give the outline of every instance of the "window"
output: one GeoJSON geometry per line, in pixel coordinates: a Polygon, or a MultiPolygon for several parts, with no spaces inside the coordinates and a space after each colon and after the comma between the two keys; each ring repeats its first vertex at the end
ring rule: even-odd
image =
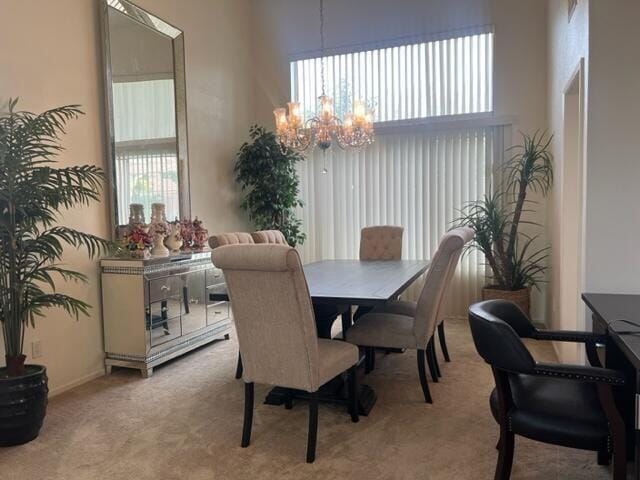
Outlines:
{"type": "MultiPolygon", "coordinates": [[[[463,204],[488,194],[495,165],[500,163],[510,129],[491,116],[481,119],[476,114],[492,112],[493,33],[486,31],[456,37],[377,49],[373,48],[324,57],[327,94],[334,97],[335,110],[339,116],[349,109],[353,98],[361,98],[375,109],[377,122],[396,122],[393,129],[378,123],[375,143],[360,151],[334,149],[324,153],[318,149],[299,165],[301,184],[300,193],[304,206],[299,213],[308,238],[300,250],[305,262],[326,258],[357,258],[361,227],[386,223],[404,226],[403,259],[424,259],[433,257],[441,236],[448,230],[463,204]],[[447,116],[444,124],[419,120],[447,116]]],[[[485,280],[485,270],[478,252],[472,252],[461,260],[446,307],[448,315],[463,317],[466,313],[464,306],[478,299],[485,280]]],[[[307,118],[314,114],[321,88],[320,57],[291,61],[292,98],[300,103],[307,118]]],[[[406,295],[415,299],[419,289],[416,285],[406,295]]]]}
{"type": "MultiPolygon", "coordinates": [[[[441,116],[491,112],[493,108],[492,90],[493,52],[493,33],[476,34],[377,49],[373,49],[324,57],[325,67],[325,81],[327,94],[334,98],[335,109],[339,116],[349,110],[354,98],[364,100],[374,111],[376,121],[381,122],[418,119],[441,116]]],[[[291,98],[301,103],[301,109],[309,119],[316,110],[317,99],[321,91],[321,57],[291,61],[291,98]]]]}

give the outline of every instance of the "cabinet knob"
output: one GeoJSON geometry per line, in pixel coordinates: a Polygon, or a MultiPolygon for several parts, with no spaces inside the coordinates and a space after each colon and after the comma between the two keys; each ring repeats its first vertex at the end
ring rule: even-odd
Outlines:
{"type": "Polygon", "coordinates": [[[167,312],[168,310],[168,308],[166,307],[161,307],[161,312],[167,312]]]}
{"type": "Polygon", "coordinates": [[[166,285],[162,285],[161,288],[162,291],[169,291],[170,289],[170,287],[166,285]]]}
{"type": "Polygon", "coordinates": [[[221,311],[214,311],[214,314],[220,314],[223,312],[221,311]]]}

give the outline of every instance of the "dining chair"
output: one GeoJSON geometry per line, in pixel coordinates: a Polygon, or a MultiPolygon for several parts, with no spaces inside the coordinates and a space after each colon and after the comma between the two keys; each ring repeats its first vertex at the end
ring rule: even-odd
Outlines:
{"type": "MultiPolygon", "coordinates": [[[[209,245],[212,250],[224,245],[253,244],[254,242],[252,235],[246,232],[230,232],[228,233],[223,233],[212,235],[209,239],[209,245]]],[[[241,355],[239,352],[238,354],[235,378],[240,379],[243,373],[243,365],[241,355]]]]}
{"type": "Polygon", "coordinates": [[[402,244],[404,228],[400,226],[379,225],[381,226],[375,226],[365,227],[361,229],[359,256],[359,260],[400,260],[402,255],[402,244]]]}
{"type": "MultiPolygon", "coordinates": [[[[402,255],[402,244],[404,228],[400,226],[383,225],[365,227],[361,229],[359,252],[359,260],[363,261],[396,260],[400,260],[402,255]]],[[[353,319],[355,323],[358,319],[363,315],[371,311],[374,308],[367,306],[359,306],[354,314],[353,319]]]]}
{"type": "Polygon", "coordinates": [[[598,341],[598,335],[586,332],[540,331],[535,329],[528,318],[516,304],[503,300],[489,300],[472,305],[469,309],[469,320],[473,339],[477,352],[491,367],[495,381],[495,387],[490,396],[490,409],[500,428],[499,450],[495,480],[506,480],[510,478],[513,460],[515,435],[550,444],[579,449],[598,451],[598,464],[608,464],[613,453],[613,480],[626,480],[626,436],[625,425],[614,398],[618,390],[625,385],[625,375],[621,372],[600,367],[536,362],[520,338],[526,338],[585,343],[598,341]]]}
{"type": "Polygon", "coordinates": [[[310,295],[299,256],[295,249],[282,245],[231,245],[218,248],[213,251],[213,260],[224,272],[230,299],[234,307],[234,314],[239,344],[244,366],[245,402],[242,447],[249,446],[252,426],[254,383],[263,383],[308,392],[309,404],[309,424],[307,448],[307,462],[314,462],[317,436],[318,402],[318,391],[321,386],[342,373],[347,372],[348,396],[348,409],[353,422],[358,422],[356,366],[359,359],[358,348],[343,341],[318,338],[316,330],[310,295]]]}
{"type": "Polygon", "coordinates": [[[250,233],[244,232],[231,232],[229,233],[223,233],[212,235],[209,239],[209,244],[211,249],[226,245],[243,244],[253,244],[254,242],[252,237],[250,233]]]}
{"type": "Polygon", "coordinates": [[[419,297],[413,316],[394,313],[374,311],[363,316],[347,331],[346,337],[347,341],[366,349],[367,357],[373,356],[375,347],[417,349],[418,371],[425,402],[432,403],[425,370],[425,359],[429,360],[432,378],[437,382],[437,373],[433,366],[433,337],[447,284],[449,270],[451,262],[459,257],[459,253],[467,242],[473,237],[473,231],[465,226],[448,231],[442,238],[426,273],[425,282],[419,297]]]}
{"type": "Polygon", "coordinates": [[[254,243],[259,244],[274,244],[289,245],[284,235],[281,231],[277,230],[262,230],[251,233],[254,243]]]}
{"type": "MultiPolygon", "coordinates": [[[[316,326],[320,332],[325,332],[327,337],[331,337],[331,328],[338,315],[345,313],[350,306],[338,306],[330,304],[313,304],[314,313],[316,320],[316,326]]],[[[256,244],[274,244],[289,245],[283,233],[278,230],[264,230],[253,232],[251,235],[256,244]]]]}
{"type": "MultiPolygon", "coordinates": [[[[417,302],[402,300],[395,300],[376,308],[375,312],[383,312],[411,316],[415,316],[417,302]]],[[[441,309],[438,313],[437,328],[437,335],[444,359],[447,363],[451,361],[450,355],[446,341],[444,312],[441,309]]],[[[446,285],[444,294],[445,296],[450,286],[463,250],[456,251],[452,256],[447,270],[445,282],[446,285]]],[[[433,359],[434,369],[438,372],[438,376],[441,376],[437,358],[435,351],[435,341],[434,348],[433,359]]],[[[467,243],[474,237],[474,232],[470,228],[466,228],[465,243],[467,243]]]]}

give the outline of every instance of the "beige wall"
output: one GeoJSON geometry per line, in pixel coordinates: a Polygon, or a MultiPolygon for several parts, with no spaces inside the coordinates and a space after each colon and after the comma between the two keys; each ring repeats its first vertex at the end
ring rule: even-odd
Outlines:
{"type": "Polygon", "coordinates": [[[589,90],[586,189],[585,289],[593,292],[640,293],[640,251],[638,247],[640,236],[640,190],[637,185],[640,174],[640,135],[638,135],[640,114],[640,97],[634,93],[640,84],[640,60],[638,54],[640,32],[637,23],[640,18],[640,3],[636,0],[618,0],[611,4],[592,0],[589,5],[589,90]]]}
{"type": "MultiPolygon", "coordinates": [[[[250,61],[249,11],[247,2],[238,0],[182,0],[178,9],[175,0],[139,0],[138,4],[185,31],[192,211],[203,219],[211,232],[243,228],[246,222],[238,212],[238,196],[232,178],[234,154],[245,137],[252,119],[253,76],[250,61]]],[[[67,149],[61,156],[61,165],[89,163],[105,167],[101,55],[98,25],[98,0],[58,0],[54,2],[34,0],[1,0],[0,5],[0,90],[2,96],[21,96],[21,108],[37,111],[64,104],[77,103],[82,105],[87,115],[71,124],[63,142],[67,149]]],[[[75,321],[58,310],[49,310],[45,318],[38,321],[36,330],[29,330],[25,347],[29,355],[31,339],[42,339],[44,356],[36,361],[47,365],[53,394],[104,372],[98,267],[96,261],[89,261],[79,252],[67,251],[64,262],[90,275],[89,285],[65,285],[61,288],[95,305],[91,317],[75,321]]],[[[67,225],[103,236],[109,235],[109,210],[106,201],[86,208],[79,208],[66,213],[63,220],[67,225]]]]}
{"type": "MultiPolygon", "coordinates": [[[[581,169],[584,173],[586,166],[587,113],[589,102],[589,1],[579,1],[570,23],[568,19],[567,6],[565,1],[550,0],[548,6],[548,56],[549,60],[548,79],[548,108],[550,129],[555,132],[555,140],[552,146],[555,160],[555,182],[548,211],[550,235],[553,244],[551,277],[553,288],[549,289],[550,295],[548,310],[549,326],[555,329],[581,329],[585,327],[585,310],[572,292],[574,284],[581,291],[584,287],[584,255],[581,238],[563,234],[563,229],[578,217],[578,226],[583,225],[583,212],[573,208],[571,204],[563,206],[562,197],[584,194],[584,185],[581,189],[573,180],[564,176],[563,172],[575,172],[572,165],[565,165],[564,152],[565,143],[564,132],[564,92],[579,66],[582,59],[584,63],[584,87],[583,92],[584,114],[581,125],[583,130],[581,169]],[[566,191],[575,187],[583,192],[566,191]],[[572,262],[577,262],[578,272],[573,268],[572,262]],[[566,255],[562,252],[563,247],[566,255]]],[[[556,350],[562,361],[579,361],[580,352],[570,345],[564,344],[555,344],[556,350]]]]}
{"type": "MultiPolygon", "coordinates": [[[[556,132],[555,155],[557,172],[561,173],[567,165],[562,128],[564,116],[563,91],[582,59],[585,65],[582,169],[582,213],[563,205],[563,196],[574,193],[561,190],[568,185],[571,189],[572,179],[559,175],[550,207],[551,228],[554,245],[569,241],[562,229],[578,215],[581,238],[571,239],[576,245],[567,245],[565,257],[555,248],[553,259],[553,296],[549,311],[552,328],[590,328],[589,317],[579,299],[562,288],[573,282],[580,292],[640,293],[640,256],[637,245],[640,234],[640,191],[637,187],[637,180],[640,176],[638,121],[640,114],[640,101],[636,95],[629,95],[640,83],[640,65],[636,52],[640,39],[640,33],[635,24],[640,16],[640,4],[632,0],[618,0],[613,8],[604,2],[581,0],[571,22],[567,21],[566,2],[549,0],[549,124],[556,132]],[[577,278],[567,278],[563,272],[571,272],[570,254],[579,256],[577,278]],[[569,317],[565,313],[576,303],[575,314],[569,317]]],[[[569,361],[580,360],[582,353],[556,345],[562,360],[569,361]]]]}
{"type": "MultiPolygon", "coordinates": [[[[398,0],[391,2],[384,0],[326,0],[325,5],[325,36],[328,49],[440,32],[481,25],[491,24],[495,27],[494,48],[495,69],[494,84],[495,114],[499,116],[516,116],[513,141],[519,141],[518,129],[530,133],[547,128],[547,72],[546,27],[547,23],[546,4],[538,0],[430,0],[398,0]]],[[[262,112],[269,112],[277,106],[283,106],[289,97],[289,57],[293,54],[318,50],[320,45],[318,4],[317,0],[250,0],[254,14],[253,36],[256,47],[256,60],[260,65],[258,83],[262,112]]],[[[533,316],[538,321],[545,321],[545,294],[533,293],[533,316]]],[[[546,209],[543,201],[537,214],[528,219],[546,224],[546,209]]],[[[261,119],[270,129],[273,125],[273,117],[266,113],[261,119]]],[[[546,239],[544,231],[541,245],[546,239]]]]}

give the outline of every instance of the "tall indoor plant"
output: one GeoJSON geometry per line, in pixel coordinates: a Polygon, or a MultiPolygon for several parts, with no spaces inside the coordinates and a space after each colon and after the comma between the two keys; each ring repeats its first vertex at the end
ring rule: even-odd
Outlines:
{"type": "Polygon", "coordinates": [[[37,436],[46,410],[48,388],[45,366],[25,365],[24,344],[25,330],[29,324],[34,328],[36,316],[44,316],[48,307],[59,307],[77,317],[88,312],[91,305],[56,290],[56,281],[87,281],[82,273],[66,268],[60,263],[65,243],[77,248],[85,247],[91,257],[110,248],[111,242],[56,223],[61,210],[98,200],[104,175],[100,168],[89,165],[55,168],[55,157],[62,150],[59,139],[67,122],[83,114],[78,106],[72,105],[60,107],[37,114],[16,110],[17,100],[9,100],[7,111],[0,113],[0,314],[7,367],[0,368],[0,445],[13,445],[29,441],[37,436]]]}
{"type": "Polygon", "coordinates": [[[552,136],[537,132],[533,135],[522,134],[522,144],[509,148],[513,155],[498,174],[502,179],[495,191],[482,199],[471,202],[465,206],[457,223],[469,226],[475,230],[475,238],[469,248],[475,248],[482,252],[491,271],[491,284],[483,288],[483,299],[502,298],[514,301],[528,314],[531,287],[539,288],[539,284],[544,278],[549,246],[535,247],[539,235],[524,232],[519,228],[524,224],[531,225],[531,229],[539,226],[535,223],[524,219],[522,215],[532,211],[528,206],[532,203],[527,197],[530,188],[545,197],[553,184],[553,168],[550,147],[552,136]]]}
{"type": "Polygon", "coordinates": [[[238,182],[245,194],[241,207],[249,213],[250,220],[254,223],[257,229],[275,229],[281,231],[291,246],[295,246],[304,242],[306,236],[301,229],[301,221],[295,216],[295,207],[302,207],[302,203],[299,199],[299,180],[295,164],[303,159],[300,154],[281,145],[273,132],[266,131],[263,127],[253,125],[250,130],[250,142],[243,144],[238,153],[234,171],[238,182]]]}

